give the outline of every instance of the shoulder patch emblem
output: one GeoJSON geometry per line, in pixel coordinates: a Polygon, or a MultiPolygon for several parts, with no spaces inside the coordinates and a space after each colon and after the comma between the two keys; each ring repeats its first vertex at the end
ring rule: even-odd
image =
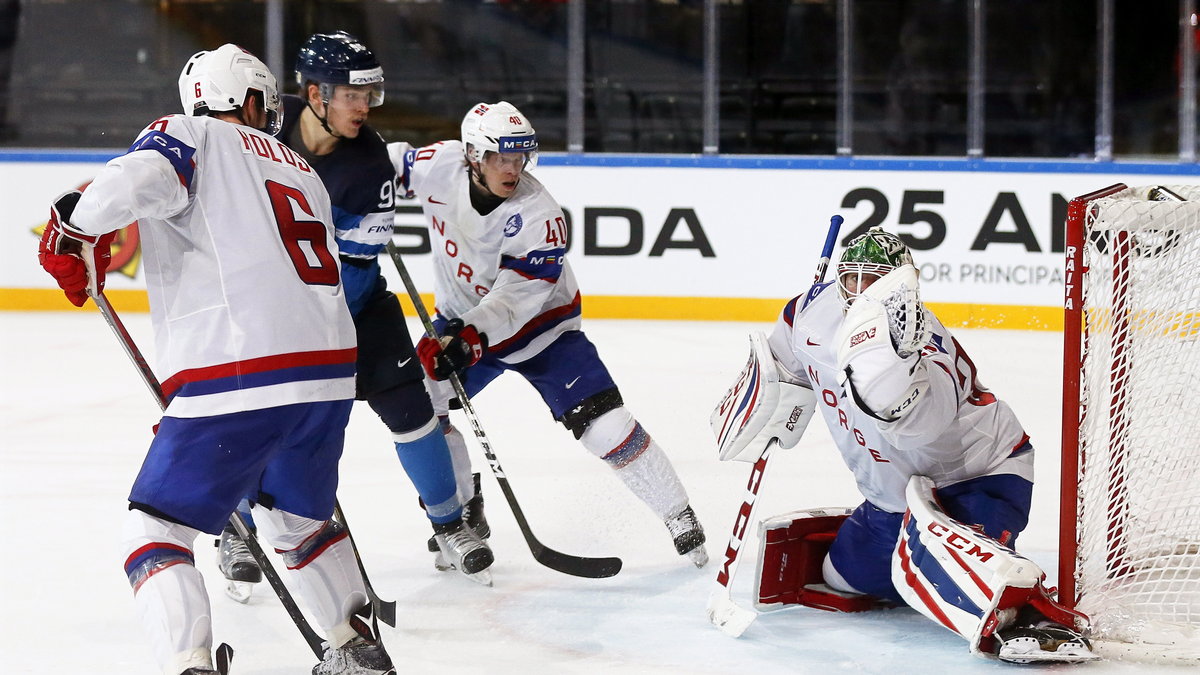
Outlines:
{"type": "Polygon", "coordinates": [[[523,221],[519,213],[510,217],[507,221],[503,231],[504,237],[513,237],[520,231],[523,225],[523,221]]]}

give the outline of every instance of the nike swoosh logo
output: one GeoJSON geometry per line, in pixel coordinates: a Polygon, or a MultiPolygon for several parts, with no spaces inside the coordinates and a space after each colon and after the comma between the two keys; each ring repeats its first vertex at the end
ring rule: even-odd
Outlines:
{"type": "Polygon", "coordinates": [[[582,376],[577,376],[577,377],[565,385],[565,388],[568,389],[572,388],[578,381],[581,377],[582,376]]]}
{"type": "Polygon", "coordinates": [[[811,338],[806,338],[806,343],[811,346],[820,346],[820,344],[811,340],[811,338]]]}
{"type": "Polygon", "coordinates": [[[433,197],[429,197],[428,200],[429,202],[435,204],[444,205],[447,203],[434,199],[433,197]]]}
{"type": "Polygon", "coordinates": [[[398,367],[403,368],[407,363],[411,361],[412,357],[408,358],[398,362],[398,367]]]}

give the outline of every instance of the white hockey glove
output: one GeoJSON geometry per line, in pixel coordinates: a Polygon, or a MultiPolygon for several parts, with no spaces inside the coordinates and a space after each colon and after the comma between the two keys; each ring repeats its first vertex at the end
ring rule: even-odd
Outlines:
{"type": "Polygon", "coordinates": [[[918,291],[918,272],[913,265],[902,265],[875,282],[859,295],[847,311],[836,339],[838,364],[841,384],[852,396],[857,406],[875,418],[885,422],[894,422],[913,408],[928,387],[924,374],[918,371],[921,349],[929,341],[930,329],[918,291]]]}
{"type": "Polygon", "coordinates": [[[772,439],[778,439],[781,447],[789,449],[798,443],[816,408],[816,400],[812,389],[796,384],[780,381],[775,361],[763,333],[752,333],[750,337],[751,353],[746,366],[710,417],[710,423],[718,444],[719,459],[755,462],[772,439]]]}

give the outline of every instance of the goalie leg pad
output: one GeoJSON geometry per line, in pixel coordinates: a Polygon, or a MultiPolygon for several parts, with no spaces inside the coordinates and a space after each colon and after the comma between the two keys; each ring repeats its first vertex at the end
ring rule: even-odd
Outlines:
{"type": "Polygon", "coordinates": [[[1052,621],[1069,616],[1072,622],[1083,617],[1054,604],[1043,584],[1045,574],[1036,564],[989,537],[947,515],[935,497],[932,480],[922,476],[912,476],[905,492],[908,504],[892,564],[893,583],[908,604],[931,619],[966,638],[973,653],[993,651],[995,630],[1012,625],[1020,608],[1030,604],[1049,609],[1052,621]]]}
{"type": "Polygon", "coordinates": [[[838,507],[806,510],[765,519],[759,526],[760,547],[755,592],[756,608],[764,610],[797,604],[830,611],[850,612],[865,611],[880,607],[878,599],[871,596],[835,590],[825,583],[823,567],[826,556],[839,528],[853,510],[838,507]]]}

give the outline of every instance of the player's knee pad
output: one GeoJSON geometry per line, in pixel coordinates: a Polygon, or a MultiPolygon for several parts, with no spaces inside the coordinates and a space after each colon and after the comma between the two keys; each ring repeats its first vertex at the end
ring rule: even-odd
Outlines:
{"type": "Polygon", "coordinates": [[[565,413],[559,420],[567,429],[571,431],[577,440],[581,440],[584,434],[592,423],[606,414],[623,406],[623,400],[618,389],[614,387],[588,397],[578,405],[565,413]]]}
{"type": "Polygon", "coordinates": [[[200,532],[193,528],[172,522],[138,509],[132,509],[127,512],[122,531],[122,550],[126,556],[125,568],[128,579],[135,592],[152,576],[172,566],[183,564],[194,567],[193,541],[200,532]]]}
{"type": "Polygon", "coordinates": [[[892,564],[893,584],[908,604],[931,619],[966,638],[972,652],[988,651],[995,631],[1012,623],[1019,608],[1032,604],[1053,620],[1070,625],[1081,616],[1053,603],[1043,585],[1045,574],[1035,563],[946,514],[937,502],[931,479],[913,475],[906,490],[907,507],[892,564]]]}
{"type": "Polygon", "coordinates": [[[577,437],[591,453],[607,461],[626,464],[635,457],[619,457],[618,454],[633,455],[637,449],[646,443],[648,439],[629,438],[642,428],[627,408],[622,406],[611,409],[591,420],[577,437]],[[621,449],[633,442],[638,448],[630,447],[624,450],[621,449]]]}
{"type": "Polygon", "coordinates": [[[369,395],[367,399],[369,405],[395,435],[410,435],[426,427],[435,417],[432,403],[422,381],[418,380],[404,383],[386,390],[369,395]]]}
{"type": "Polygon", "coordinates": [[[850,612],[865,611],[882,606],[880,601],[872,596],[837,590],[827,583],[824,570],[826,557],[839,528],[854,509],[836,507],[797,511],[766,519],[759,524],[760,549],[755,580],[755,605],[762,611],[796,604],[833,611],[850,612]]]}

